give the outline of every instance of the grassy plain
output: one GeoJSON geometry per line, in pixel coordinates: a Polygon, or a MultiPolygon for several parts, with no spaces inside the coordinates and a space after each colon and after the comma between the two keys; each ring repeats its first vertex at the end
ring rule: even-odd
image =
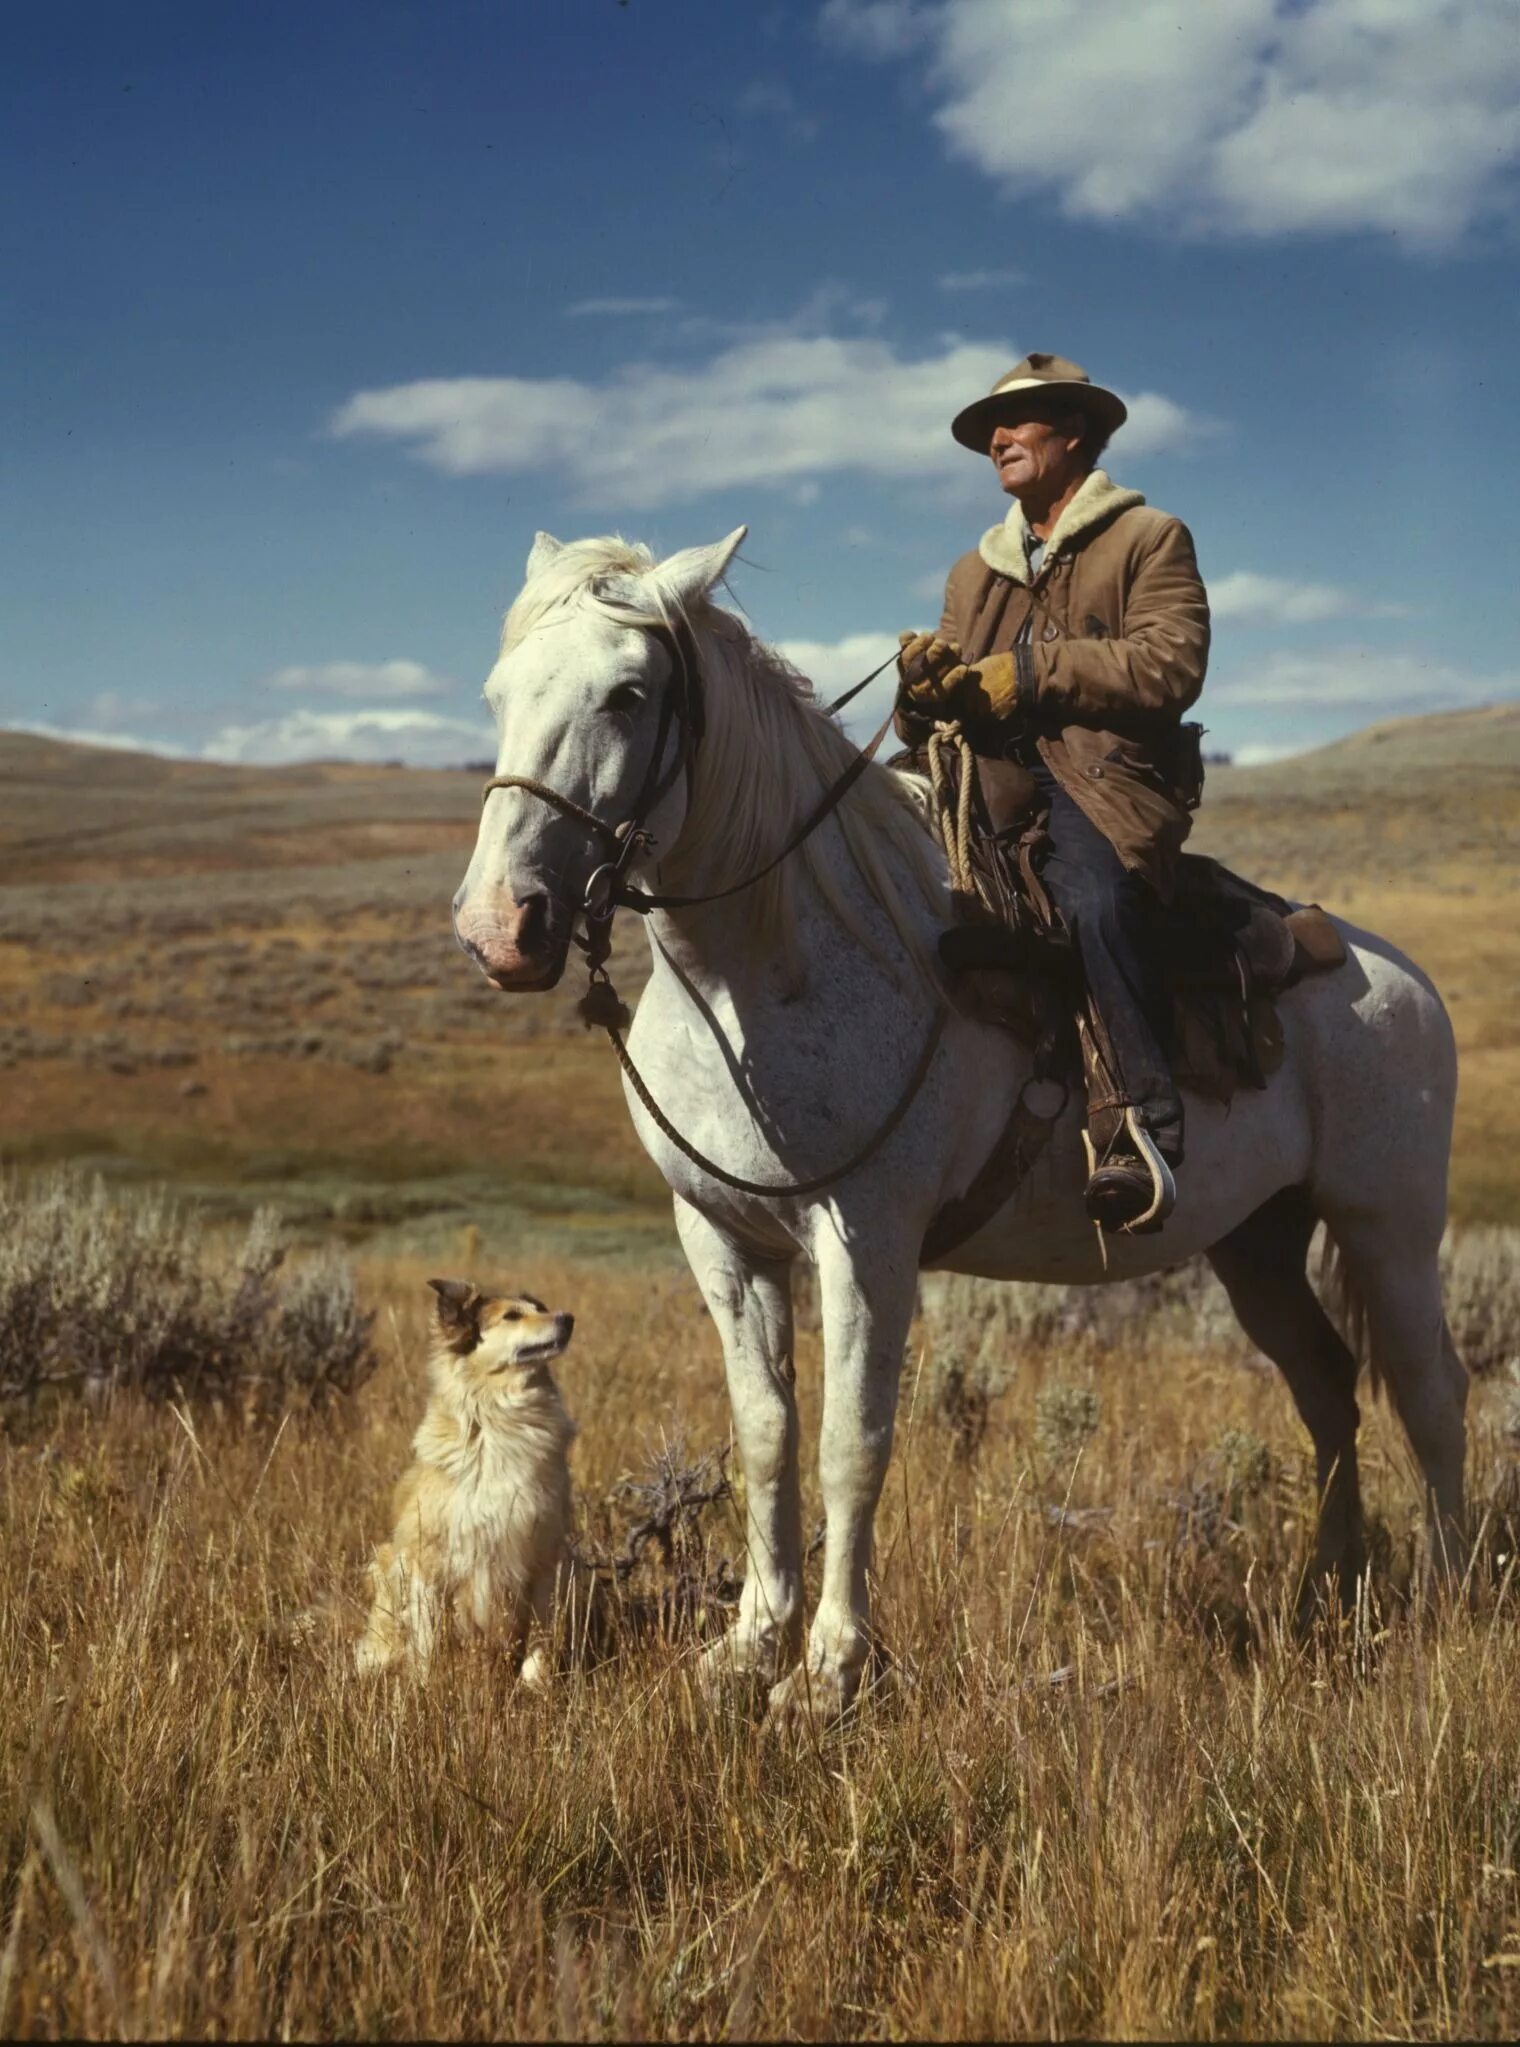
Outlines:
{"type": "MultiPolygon", "coordinates": [[[[462,1654],[427,1691],[355,1681],[340,1643],[416,1415],[425,1276],[442,1265],[516,1278],[579,1319],[562,1378],[581,1427],[575,1477],[590,1520],[663,1434],[705,1450],[728,1437],[717,1340],[673,1248],[660,1188],[630,1140],[610,1058],[570,1017],[575,991],[515,1006],[477,990],[448,938],[446,907],[474,833],[474,779],[335,769],[276,775],[140,764],[0,737],[0,1152],[23,1162],[84,1155],[121,1179],[168,1176],[218,1216],[276,1197],[312,1242],[346,1238],[378,1322],[383,1367],[336,1422],[292,1418],[278,1435],[164,1407],[66,1408],[11,1424],[0,1491],[0,2032],[212,2035],[1513,2037],[1520,2023],[1520,1772],[1513,1395],[1502,1373],[1475,1388],[1472,1487],[1487,1518],[1469,1606],[1432,1619],[1409,1606],[1417,1505],[1400,1437],[1381,1405],[1369,1412],[1365,1466],[1376,1562],[1372,1604],[1339,1646],[1300,1647],[1286,1628],[1314,1502],[1305,1442],[1275,1376],[1157,1322],[1101,1344],[1075,1327],[1020,1363],[975,1437],[917,1331],[878,1535],[878,1610],[897,1679],[856,1723],[793,1750],[693,1696],[690,1641],[645,1642],[544,1702],[513,1697],[499,1668],[462,1654]],[[331,1627],[305,1639],[297,1617],[332,1602],[331,1627]]],[[[1455,1193],[1464,1219],[1516,1220],[1515,830],[1520,718],[1481,714],[1368,736],[1313,761],[1216,776],[1198,841],[1253,874],[1382,928],[1424,962],[1452,1004],[1464,1055],[1455,1193]]],[[[797,1358],[805,1443],[815,1439],[821,1355],[805,1325],[797,1358]]],[[[713,1550],[739,1555],[736,1509],[709,1517],[713,1550]]]]}

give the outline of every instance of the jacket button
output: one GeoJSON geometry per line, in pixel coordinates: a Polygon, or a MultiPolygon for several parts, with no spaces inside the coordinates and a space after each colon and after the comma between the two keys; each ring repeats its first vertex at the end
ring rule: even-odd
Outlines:
{"type": "Polygon", "coordinates": [[[1042,630],[1042,639],[1047,642],[1052,641],[1058,637],[1058,629],[1054,621],[1048,619],[1042,630]]]}
{"type": "Polygon", "coordinates": [[[1099,779],[1103,777],[1103,768],[1101,764],[1094,764],[1088,768],[1087,772],[1090,778],[1099,779]]]}

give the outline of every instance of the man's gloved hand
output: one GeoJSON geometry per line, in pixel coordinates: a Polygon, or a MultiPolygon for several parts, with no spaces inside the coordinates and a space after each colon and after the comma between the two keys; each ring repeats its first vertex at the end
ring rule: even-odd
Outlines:
{"type": "Polygon", "coordinates": [[[939,683],[940,699],[957,718],[981,721],[1007,721],[1014,714],[1017,697],[1017,672],[1013,653],[992,654],[973,665],[962,664],[951,669],[939,683]]]}
{"type": "Polygon", "coordinates": [[[943,681],[951,672],[964,667],[962,652],[955,643],[932,633],[905,633],[900,634],[900,651],[898,659],[899,701],[906,708],[930,718],[940,715],[940,706],[944,700],[943,681]]]}

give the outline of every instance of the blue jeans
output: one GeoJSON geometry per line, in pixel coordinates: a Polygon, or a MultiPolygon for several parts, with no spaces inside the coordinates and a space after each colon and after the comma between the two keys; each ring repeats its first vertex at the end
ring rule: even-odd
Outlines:
{"type": "Polygon", "coordinates": [[[1159,903],[1148,883],[1125,868],[1112,844],[1059,785],[1042,762],[1033,767],[1041,797],[1049,806],[1050,849],[1042,873],[1045,887],[1071,933],[1091,998],[1108,1034],[1120,1071],[1113,1076],[1168,1159],[1175,1163],[1182,1155],[1183,1105],[1160,1043],[1169,1001],[1155,965],[1151,925],[1159,903]]]}

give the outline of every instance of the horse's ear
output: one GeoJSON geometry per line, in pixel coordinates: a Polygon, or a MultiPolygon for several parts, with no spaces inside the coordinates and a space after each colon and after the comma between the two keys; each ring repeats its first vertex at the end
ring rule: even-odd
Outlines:
{"type": "Polygon", "coordinates": [[[680,551],[649,572],[648,581],[655,585],[668,608],[682,611],[708,593],[722,578],[749,529],[742,524],[721,541],[680,551]]]}
{"type": "Polygon", "coordinates": [[[526,564],[525,580],[530,581],[547,566],[563,549],[564,544],[546,531],[540,530],[536,533],[526,564]]]}

